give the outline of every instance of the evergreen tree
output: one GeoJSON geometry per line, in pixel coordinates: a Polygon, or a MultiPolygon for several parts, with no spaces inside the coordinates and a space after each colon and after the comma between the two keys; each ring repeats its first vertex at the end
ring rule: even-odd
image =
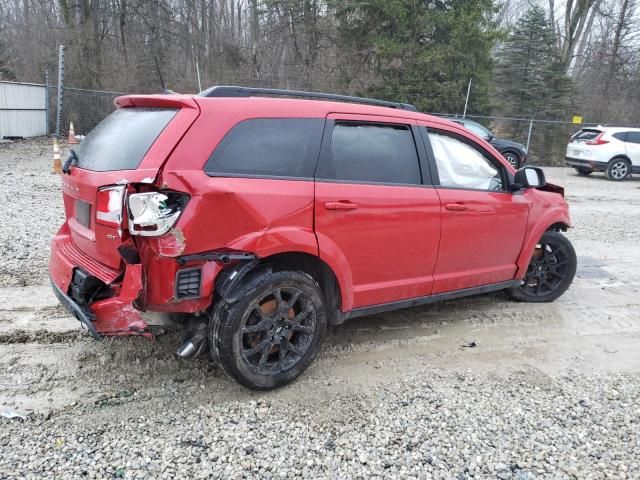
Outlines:
{"type": "Polygon", "coordinates": [[[374,0],[362,1],[352,0],[345,2],[334,2],[338,21],[337,49],[341,55],[339,66],[344,89],[354,89],[353,82],[358,81],[356,88],[363,95],[415,103],[422,111],[441,112],[462,112],[469,80],[474,79],[470,108],[477,113],[486,112],[489,107],[488,87],[493,64],[491,53],[499,34],[494,23],[495,6],[493,0],[374,0]]]}
{"type": "Polygon", "coordinates": [[[570,106],[570,98],[572,91],[572,82],[565,74],[562,66],[553,28],[547,21],[545,10],[538,6],[533,6],[518,22],[499,53],[501,58],[497,70],[497,79],[501,112],[508,115],[547,119],[554,118],[559,119],[566,115],[570,106]]]}
{"type": "MultiPolygon", "coordinates": [[[[547,20],[545,11],[540,6],[532,6],[518,22],[499,53],[500,60],[498,65],[496,82],[498,87],[496,102],[502,116],[548,120],[567,120],[571,114],[572,81],[565,73],[553,28],[547,20]]],[[[536,123],[531,137],[530,154],[536,162],[558,163],[563,159],[567,136],[575,129],[570,125],[536,123]]],[[[505,133],[510,137],[525,143],[528,136],[529,122],[510,122],[505,133]]]]}

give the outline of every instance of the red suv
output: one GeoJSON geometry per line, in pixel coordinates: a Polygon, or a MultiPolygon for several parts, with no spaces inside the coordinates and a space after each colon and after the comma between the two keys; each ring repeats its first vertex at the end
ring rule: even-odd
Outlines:
{"type": "Polygon", "coordinates": [[[177,354],[185,357],[208,353],[231,376],[249,388],[268,389],[284,385],[299,375],[315,358],[327,328],[354,317],[502,289],[519,301],[552,302],[569,287],[576,270],[576,255],[570,243],[561,233],[571,225],[562,187],[546,184],[542,170],[528,166],[516,172],[491,145],[451,121],[418,113],[411,105],[327,94],[235,87],[214,87],[196,96],[171,95],[125,96],[115,100],[117,108],[88,135],[65,163],[62,184],[67,219],[51,244],[50,275],[56,296],[97,339],[104,335],[152,335],[154,325],[173,326],[185,335],[177,354]]]}

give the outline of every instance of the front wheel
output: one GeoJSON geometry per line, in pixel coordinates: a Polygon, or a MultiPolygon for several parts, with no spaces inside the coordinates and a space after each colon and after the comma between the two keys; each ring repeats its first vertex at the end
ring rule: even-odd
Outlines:
{"type": "Polygon", "coordinates": [[[551,302],[558,298],[568,289],[574,278],[577,266],[577,260],[574,248],[568,239],[559,232],[547,231],[542,236],[534,251],[526,273],[519,286],[507,289],[507,293],[513,298],[519,301],[534,302],[551,302]]]}
{"type": "Polygon", "coordinates": [[[318,352],[327,329],[327,317],[323,295],[317,284],[310,276],[298,271],[276,271],[266,270],[249,277],[242,288],[242,295],[236,303],[228,304],[219,299],[223,304],[213,310],[210,322],[210,341],[214,356],[227,374],[246,387],[257,390],[269,390],[283,386],[295,379],[311,364],[318,352]]]}

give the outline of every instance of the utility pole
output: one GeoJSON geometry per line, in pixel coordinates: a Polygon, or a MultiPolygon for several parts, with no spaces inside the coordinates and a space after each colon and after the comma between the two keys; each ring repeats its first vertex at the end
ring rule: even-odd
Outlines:
{"type": "Polygon", "coordinates": [[[50,135],[50,121],[49,117],[50,113],[50,96],[49,87],[50,89],[49,80],[49,70],[45,68],[45,124],[46,136],[50,135]]]}
{"type": "Polygon", "coordinates": [[[463,116],[463,120],[466,116],[467,109],[470,93],[470,91],[472,80],[470,77],[469,81],[466,98],[464,107],[463,116]]]}
{"type": "Polygon", "coordinates": [[[55,134],[56,138],[60,139],[62,117],[63,95],[64,71],[64,45],[60,45],[59,50],[58,74],[57,95],[56,123],[56,130],[55,134]]]}
{"type": "Polygon", "coordinates": [[[195,62],[197,77],[199,93],[200,92],[202,91],[202,89],[199,66],[197,58],[196,58],[195,62]]]}

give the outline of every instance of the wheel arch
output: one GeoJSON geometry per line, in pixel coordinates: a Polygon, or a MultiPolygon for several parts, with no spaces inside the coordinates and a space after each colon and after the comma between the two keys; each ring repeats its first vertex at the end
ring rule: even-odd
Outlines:
{"type": "Polygon", "coordinates": [[[219,276],[215,288],[216,294],[232,302],[236,301],[242,294],[245,285],[250,284],[252,279],[266,271],[282,268],[303,272],[313,278],[318,284],[325,298],[329,323],[333,324],[340,323],[340,311],[342,304],[342,289],[338,277],[330,266],[319,257],[302,251],[288,251],[273,254],[245,264],[230,266],[223,270],[219,276]]]}
{"type": "Polygon", "coordinates": [[[626,161],[631,165],[631,160],[628,156],[628,155],[620,153],[621,154],[617,154],[611,157],[607,163],[607,165],[611,162],[617,159],[622,159],[626,161]]]}
{"type": "Polygon", "coordinates": [[[517,261],[517,269],[514,279],[521,279],[525,274],[535,247],[539,240],[546,231],[560,231],[565,232],[572,226],[566,209],[561,208],[557,208],[550,211],[537,222],[535,226],[527,236],[524,242],[523,247],[517,261]]]}

